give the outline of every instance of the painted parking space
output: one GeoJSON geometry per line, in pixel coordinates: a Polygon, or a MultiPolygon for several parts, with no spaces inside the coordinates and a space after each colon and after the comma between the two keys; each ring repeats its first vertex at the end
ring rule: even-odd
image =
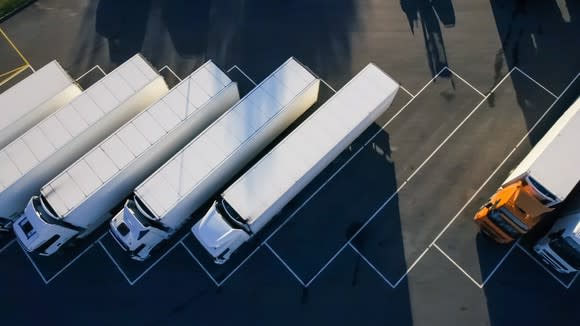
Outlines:
{"type": "Polygon", "coordinates": [[[474,159],[467,166],[474,176],[465,178],[462,187],[468,190],[467,196],[457,212],[452,212],[453,222],[435,243],[444,252],[479,284],[483,284],[512,247],[508,245],[498,245],[478,234],[478,229],[473,220],[474,214],[497,189],[509,174],[547,130],[562,111],[554,108],[552,104],[556,104],[556,99],[520,72],[515,69],[490,95],[461,137],[471,137],[471,144],[484,144],[480,146],[471,146],[472,152],[466,153],[474,159]],[[514,87],[518,87],[517,97],[514,87]]]}
{"type": "Polygon", "coordinates": [[[297,213],[288,224],[272,237],[269,242],[282,258],[287,261],[304,281],[311,280],[317,273],[349,239],[353,237],[373,214],[375,210],[397,190],[481,100],[481,96],[467,84],[455,77],[453,81],[443,78],[429,83],[426,88],[407,105],[386,128],[385,132],[379,133],[344,170],[327,184],[324,190],[297,213]]]}

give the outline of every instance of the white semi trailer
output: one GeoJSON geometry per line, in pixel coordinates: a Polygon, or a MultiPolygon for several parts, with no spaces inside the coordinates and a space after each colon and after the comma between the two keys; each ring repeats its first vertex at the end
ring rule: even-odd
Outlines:
{"type": "Polygon", "coordinates": [[[223,192],[213,204],[205,216],[192,227],[192,232],[216,263],[223,264],[245,242],[253,237],[326,167],[344,150],[390,106],[399,88],[397,83],[373,64],[369,64],[321,107],[279,143],[274,148],[223,192]]]}
{"type": "Polygon", "coordinates": [[[37,193],[42,186],[134,116],[167,92],[167,87],[163,79],[140,55],[136,55],[97,82],[72,101],[40,122],[0,151],[0,224],[5,231],[12,222],[21,215],[30,198],[37,193]]]}
{"type": "Polygon", "coordinates": [[[205,203],[277,136],[313,104],[317,101],[320,81],[296,60],[291,58],[257,86],[239,102],[144,182],[135,189],[133,197],[125,203],[124,210],[111,220],[111,232],[123,249],[128,251],[135,260],[143,260],[149,257],[152,249],[171,236],[187,221],[191,214],[205,203]]]}
{"type": "Polygon", "coordinates": [[[0,96],[0,150],[36,124],[61,107],[67,104],[83,91],[60,65],[57,61],[52,61],[26,78],[4,92],[0,96]]]}
{"type": "Polygon", "coordinates": [[[44,255],[51,255],[73,238],[84,238],[114,215],[114,208],[129,195],[135,187],[235,103],[239,100],[237,84],[232,82],[211,60],[198,69],[160,100],[136,116],[43,187],[38,196],[32,197],[26,207],[24,215],[14,223],[14,231],[21,245],[28,251],[44,255]]]}

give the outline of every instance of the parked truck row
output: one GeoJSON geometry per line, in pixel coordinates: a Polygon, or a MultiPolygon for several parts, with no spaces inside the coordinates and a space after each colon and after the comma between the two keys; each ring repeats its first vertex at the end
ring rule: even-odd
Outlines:
{"type": "MultiPolygon", "coordinates": [[[[210,60],[170,90],[162,77],[141,55],[136,55],[83,91],[55,60],[0,95],[0,231],[13,230],[19,244],[27,251],[50,256],[70,242],[84,238],[107,223],[111,234],[121,248],[136,260],[145,260],[189,221],[196,212],[204,216],[191,227],[192,234],[215,262],[221,264],[258,233],[301,191],[391,105],[399,87],[395,81],[373,64],[369,64],[326,102],[276,144],[272,143],[318,100],[320,79],[294,58],[290,58],[240,100],[237,85],[210,60]],[[260,153],[271,143],[272,149],[259,158],[260,153]]],[[[508,243],[526,233],[569,196],[580,180],[580,153],[574,145],[580,137],[580,98],[572,104],[476,214],[475,221],[484,233],[500,243],[508,243]]],[[[566,212],[533,248],[544,261],[559,272],[568,273],[580,270],[580,211],[566,212]]]]}

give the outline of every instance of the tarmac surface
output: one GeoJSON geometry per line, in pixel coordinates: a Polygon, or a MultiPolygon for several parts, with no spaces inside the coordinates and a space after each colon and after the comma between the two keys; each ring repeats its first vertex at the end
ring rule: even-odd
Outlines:
{"type": "Polygon", "coordinates": [[[562,275],[542,264],[530,248],[552,220],[512,245],[498,245],[481,236],[472,220],[474,213],[580,93],[580,44],[578,40],[580,7],[577,1],[403,0],[314,0],[273,2],[251,1],[39,0],[0,25],[0,92],[55,58],[85,88],[137,52],[144,54],[172,86],[210,58],[237,82],[243,95],[290,56],[294,56],[326,82],[311,113],[369,62],[374,62],[403,86],[389,109],[290,203],[255,239],[242,247],[225,265],[215,265],[188,231],[204,209],[194,213],[191,222],[148,261],[140,263],[129,259],[103,227],[89,239],[50,258],[26,254],[9,234],[0,234],[0,312],[5,325],[69,324],[182,325],[579,325],[577,308],[580,297],[578,274],[562,275]]]}

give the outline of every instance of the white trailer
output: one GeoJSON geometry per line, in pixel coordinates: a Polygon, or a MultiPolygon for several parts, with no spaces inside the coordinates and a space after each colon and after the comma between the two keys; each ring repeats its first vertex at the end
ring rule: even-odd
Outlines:
{"type": "Polygon", "coordinates": [[[545,263],[551,266],[557,271],[561,273],[572,273],[580,271],[580,210],[569,214],[557,220],[548,233],[538,241],[534,247],[535,252],[540,255],[545,263]]]}
{"type": "Polygon", "coordinates": [[[60,65],[57,61],[52,61],[26,78],[4,92],[0,96],[0,150],[36,124],[61,107],[67,104],[83,91],[76,83],[60,65]]]}
{"type": "Polygon", "coordinates": [[[132,191],[135,187],[239,100],[237,84],[232,82],[216,65],[209,61],[194,72],[160,100],[136,116],[43,187],[39,195],[32,198],[26,208],[23,216],[14,223],[14,229],[19,241],[27,251],[34,251],[41,255],[51,255],[73,238],[84,238],[114,215],[116,206],[121,203],[132,191]]]}
{"type": "Polygon", "coordinates": [[[510,174],[503,184],[504,187],[520,180],[524,180],[531,186],[541,203],[549,207],[559,204],[570,194],[580,179],[580,150],[577,150],[580,137],[580,98],[578,98],[556,122],[520,163],[510,174]]]}
{"type": "Polygon", "coordinates": [[[397,83],[373,64],[369,64],[330,99],[221,194],[203,218],[192,227],[192,232],[216,263],[222,264],[245,242],[262,229],[293,198],[344,150],[390,106],[399,88],[397,83]]]}
{"type": "Polygon", "coordinates": [[[126,203],[123,211],[111,220],[111,232],[120,245],[136,260],[143,260],[149,257],[152,249],[171,236],[185,223],[192,213],[203,205],[277,136],[313,104],[317,101],[320,81],[295,59],[291,58],[257,86],[239,102],[144,182],[135,189],[133,198],[126,203]]]}
{"type": "Polygon", "coordinates": [[[0,151],[0,223],[6,229],[11,222],[21,215],[31,196],[37,194],[41,187],[134,116],[167,92],[167,87],[163,79],[140,55],[136,55],[93,85],[67,105],[50,115],[0,151]]]}

